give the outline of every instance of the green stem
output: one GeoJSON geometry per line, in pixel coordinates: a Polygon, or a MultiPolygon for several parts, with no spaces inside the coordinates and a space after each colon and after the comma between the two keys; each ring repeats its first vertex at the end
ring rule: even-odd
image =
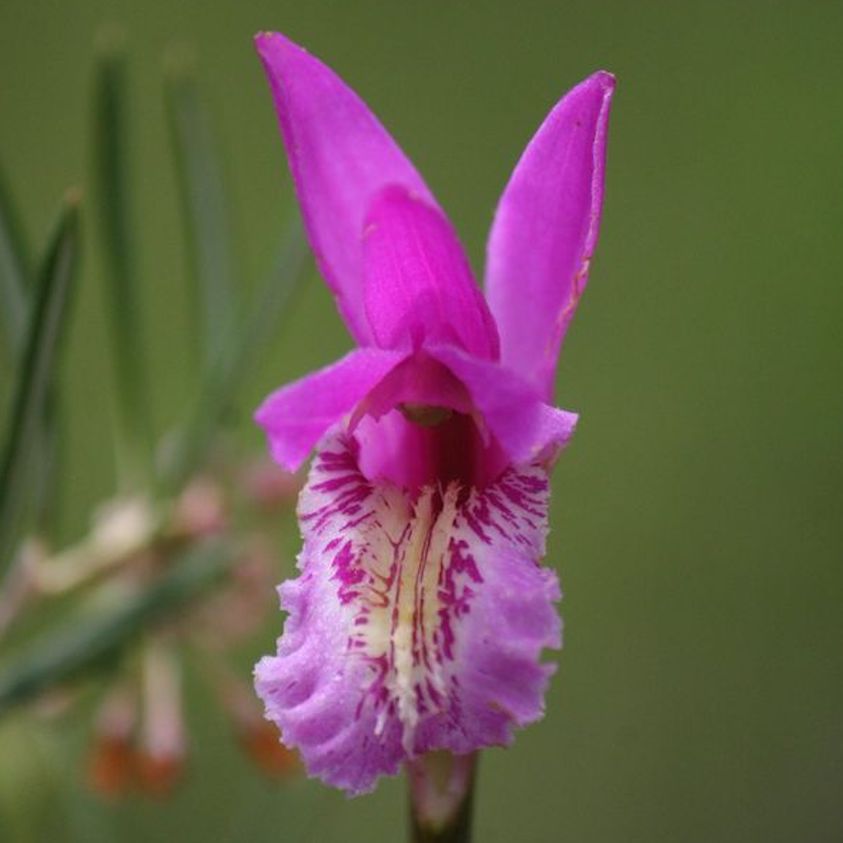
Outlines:
{"type": "Polygon", "coordinates": [[[407,772],[410,789],[410,823],[412,843],[470,843],[471,838],[473,799],[477,754],[456,755],[446,752],[432,752],[407,764],[407,772]]]}

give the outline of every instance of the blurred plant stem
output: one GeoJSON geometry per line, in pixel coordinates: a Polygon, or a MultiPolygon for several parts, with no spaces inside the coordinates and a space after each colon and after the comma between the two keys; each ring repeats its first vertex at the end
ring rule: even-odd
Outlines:
{"type": "Polygon", "coordinates": [[[42,546],[38,540],[30,539],[23,542],[18,548],[17,553],[3,581],[0,590],[0,641],[8,628],[27,605],[33,595],[33,584],[37,576],[34,569],[40,559],[44,554],[42,546]]]}
{"type": "Polygon", "coordinates": [[[123,649],[143,631],[164,620],[216,582],[226,571],[236,555],[227,542],[210,540],[192,547],[171,563],[167,572],[147,587],[122,596],[116,605],[91,617],[77,618],[60,629],[46,634],[6,668],[0,676],[0,715],[14,705],[25,702],[47,689],[113,663],[123,649]]]}
{"type": "Polygon", "coordinates": [[[477,754],[455,755],[443,750],[426,754],[406,764],[410,793],[411,843],[469,843],[471,836],[473,800],[477,754]]]}
{"type": "Polygon", "coordinates": [[[79,542],[53,555],[38,559],[36,553],[30,553],[29,567],[33,590],[44,595],[62,595],[82,586],[142,553],[155,550],[157,546],[165,544],[170,537],[164,532],[163,512],[141,497],[112,502],[105,511],[98,513],[93,529],[79,542]]]}
{"type": "Polygon", "coordinates": [[[41,597],[65,596],[94,582],[145,554],[170,554],[187,540],[168,521],[168,509],[141,496],[114,500],[96,512],[91,529],[81,541],[51,555],[41,541],[31,538],[22,543],[4,588],[0,592],[0,636],[30,602],[41,597]]]}

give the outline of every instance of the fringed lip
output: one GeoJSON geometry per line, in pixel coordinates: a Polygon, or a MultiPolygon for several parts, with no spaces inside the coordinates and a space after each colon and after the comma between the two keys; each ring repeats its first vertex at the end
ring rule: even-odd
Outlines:
{"type": "Polygon", "coordinates": [[[281,586],[281,603],[289,613],[276,655],[263,658],[256,668],[256,685],[269,717],[280,727],[286,745],[298,748],[310,774],[353,794],[372,790],[379,775],[396,773],[401,762],[439,748],[460,754],[512,741],[514,729],[541,718],[547,680],[554,667],[539,661],[543,648],[561,646],[560,620],[553,604],[561,597],[555,572],[540,565],[547,529],[548,477],[540,464],[510,469],[485,490],[462,490],[455,484],[409,492],[390,484],[373,484],[361,473],[351,438],[340,428],[321,443],[298,509],[306,544],[299,559],[300,577],[281,586]]]}

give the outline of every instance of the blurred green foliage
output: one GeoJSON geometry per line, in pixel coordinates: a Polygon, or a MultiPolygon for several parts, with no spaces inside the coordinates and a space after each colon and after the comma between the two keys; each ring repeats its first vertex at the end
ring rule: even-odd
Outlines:
{"type": "MultiPolygon", "coordinates": [[[[611,129],[605,221],[590,285],[562,355],[559,403],[582,413],[578,436],[557,467],[550,561],[562,572],[566,641],[543,723],[523,733],[512,750],[486,753],[480,769],[476,827],[481,841],[835,841],[843,838],[843,621],[840,609],[843,586],[843,391],[841,385],[843,170],[843,5],[829,2],[565,2],[385,3],[378,0],[232,3],[7,0],[0,7],[0,160],[33,242],[44,240],[56,198],[70,183],[91,184],[89,119],[95,32],[116,20],[128,31],[132,131],[130,135],[139,306],[151,348],[147,366],[152,424],[158,434],[178,423],[200,388],[198,361],[187,354],[189,273],[162,90],[162,57],[172,42],[192,43],[221,139],[235,200],[236,256],[252,279],[270,264],[287,215],[289,186],[268,92],[250,42],[255,30],[280,28],[332,64],[372,105],[418,165],[456,224],[478,268],[495,201],[522,147],[559,94],[598,66],[614,71],[620,79],[611,129]]],[[[403,835],[404,785],[387,781],[373,797],[351,802],[312,783],[268,784],[250,772],[226,739],[221,715],[189,684],[194,739],[189,782],[167,803],[103,805],[86,793],[77,762],[89,736],[85,713],[46,727],[22,715],[0,723],[0,840],[60,840],[395,841],[403,835]]],[[[112,490],[115,465],[111,447],[113,367],[106,348],[104,261],[91,227],[64,372],[67,415],[61,532],[68,541],[83,533],[91,507],[112,490]]],[[[327,295],[314,277],[286,328],[257,355],[239,407],[241,441],[258,451],[263,445],[248,416],[269,388],[333,359],[350,345],[327,295]]],[[[271,649],[281,618],[241,660],[244,677],[257,653],[271,649]]],[[[12,379],[4,369],[0,398],[5,411],[12,379]]]]}

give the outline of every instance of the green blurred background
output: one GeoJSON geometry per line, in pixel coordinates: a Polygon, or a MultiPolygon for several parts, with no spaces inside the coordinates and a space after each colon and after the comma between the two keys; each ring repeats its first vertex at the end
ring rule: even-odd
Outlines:
{"type": "MultiPolygon", "coordinates": [[[[250,42],[257,30],[280,29],[327,61],[365,97],[418,165],[459,229],[478,270],[495,201],[524,144],[561,93],[598,67],[613,70],[619,81],[612,121],[604,225],[589,287],[562,355],[559,403],[582,413],[578,436],[557,466],[550,561],[562,573],[566,638],[545,721],[521,734],[513,748],[484,755],[477,804],[478,841],[837,841],[843,838],[843,236],[843,6],[838,2],[487,2],[263,1],[4,0],[0,7],[0,158],[34,240],[40,243],[64,187],[88,183],[92,44],[102,23],[123,24],[131,60],[137,221],[144,282],[143,312],[155,379],[154,416],[161,431],[177,420],[193,387],[185,259],[161,94],[162,58],[171,43],[190,43],[224,145],[246,278],[269,266],[291,204],[286,168],[266,85],[250,42]]],[[[311,782],[267,783],[237,754],[219,714],[199,686],[189,688],[193,748],[188,779],[172,800],[104,805],[86,792],[79,767],[88,732],[83,715],[44,728],[21,716],[0,724],[0,839],[4,841],[395,841],[403,838],[404,783],[386,781],[372,797],[350,801],[311,782]]],[[[71,405],[63,531],[69,540],[83,532],[90,508],[112,488],[110,388],[100,260],[88,213],[89,244],[64,373],[71,405]]],[[[269,388],[337,357],[350,343],[316,275],[247,386],[239,435],[257,451],[263,446],[249,412],[269,388]]],[[[273,646],[279,616],[246,659],[273,646]]]]}

